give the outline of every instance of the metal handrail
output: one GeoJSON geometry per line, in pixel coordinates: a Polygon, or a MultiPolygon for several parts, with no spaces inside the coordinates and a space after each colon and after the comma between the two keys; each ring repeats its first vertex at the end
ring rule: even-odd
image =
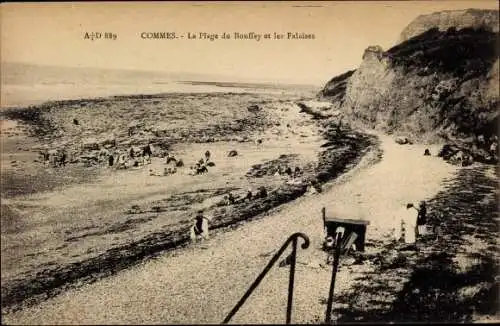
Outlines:
{"type": "Polygon", "coordinates": [[[310,242],[308,236],[300,232],[298,232],[291,235],[282,246],[280,249],[273,257],[261,273],[238,302],[229,313],[221,324],[227,324],[237,312],[256,288],[275,263],[287,248],[292,241],[292,252],[290,256],[290,271],[288,291],[288,297],[286,319],[286,324],[291,324],[291,317],[293,297],[294,279],[298,238],[302,238],[304,242],[301,246],[302,249],[308,249],[310,242]]]}
{"type": "Polygon", "coordinates": [[[342,244],[341,243],[342,236],[341,232],[336,234],[335,248],[333,266],[330,286],[325,319],[325,324],[331,324],[332,318],[332,313],[333,299],[335,283],[338,266],[341,253],[341,248],[342,244]]]}

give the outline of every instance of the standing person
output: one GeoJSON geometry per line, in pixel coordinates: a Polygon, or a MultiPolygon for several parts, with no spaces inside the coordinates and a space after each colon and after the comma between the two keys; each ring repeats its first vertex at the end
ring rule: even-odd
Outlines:
{"type": "Polygon", "coordinates": [[[495,159],[497,154],[498,142],[495,140],[494,139],[489,148],[490,155],[492,155],[495,159]]]}
{"type": "Polygon", "coordinates": [[[413,210],[409,209],[414,207],[412,203],[408,203],[398,211],[396,215],[393,220],[394,228],[394,238],[398,242],[403,236],[405,243],[414,243],[416,235],[415,236],[416,231],[417,217],[413,210]]]}
{"type": "Polygon", "coordinates": [[[203,214],[203,210],[199,210],[197,213],[196,218],[195,216],[194,224],[191,228],[190,236],[191,240],[192,241],[196,241],[199,236],[202,240],[207,239],[208,239],[209,235],[209,226],[208,224],[210,219],[203,214]]]}
{"type": "Polygon", "coordinates": [[[413,204],[409,202],[406,206],[406,211],[403,215],[403,219],[405,227],[404,241],[408,244],[412,244],[415,243],[416,239],[417,231],[417,214],[412,210],[409,209],[414,208],[415,208],[413,204]]]}
{"type": "Polygon", "coordinates": [[[418,210],[416,207],[417,213],[418,211],[417,218],[417,223],[416,221],[417,227],[417,236],[419,236],[424,235],[426,230],[427,216],[427,212],[426,203],[425,201],[421,201],[418,210]]]}
{"type": "Polygon", "coordinates": [[[43,162],[45,166],[48,166],[50,161],[50,157],[49,153],[47,149],[44,149],[43,153],[42,151],[43,158],[43,162]]]}
{"type": "Polygon", "coordinates": [[[151,142],[149,142],[142,150],[143,161],[143,165],[150,164],[151,164],[152,150],[151,142]]]}
{"type": "Polygon", "coordinates": [[[67,157],[66,150],[63,149],[61,152],[60,161],[60,165],[65,166],[67,162],[67,157]]]}
{"type": "Polygon", "coordinates": [[[252,199],[252,195],[253,197],[251,189],[249,189],[245,198],[245,200],[251,201],[252,199]]]}
{"type": "Polygon", "coordinates": [[[151,142],[149,142],[148,145],[146,145],[143,149],[143,156],[150,156],[151,158],[152,154],[152,149],[151,142]]]}
{"type": "Polygon", "coordinates": [[[208,162],[210,160],[211,154],[209,150],[208,149],[205,153],[205,161],[208,162]]]}
{"type": "Polygon", "coordinates": [[[267,191],[265,187],[264,186],[260,186],[257,191],[257,193],[255,197],[256,198],[266,198],[267,196],[267,191]]]}

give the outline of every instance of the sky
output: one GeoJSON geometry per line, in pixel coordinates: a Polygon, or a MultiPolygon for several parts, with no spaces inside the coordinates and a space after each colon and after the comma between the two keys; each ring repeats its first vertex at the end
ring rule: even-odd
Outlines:
{"type": "Polygon", "coordinates": [[[444,10],[475,8],[499,9],[497,1],[395,1],[283,2],[233,2],[229,3],[213,2],[187,2],[39,3],[1,3],[1,61],[76,67],[88,67],[227,75],[233,79],[248,81],[277,81],[297,83],[323,84],[332,77],[360,65],[364,49],[370,45],[380,45],[385,49],[394,45],[404,27],[419,15],[444,10]],[[199,35],[200,32],[211,33],[255,33],[259,34],[296,32],[314,34],[315,39],[247,40],[216,40],[188,39],[187,33],[199,35]],[[179,38],[174,40],[144,39],[140,36],[142,32],[175,32],[179,38]],[[93,41],[84,38],[86,32],[115,33],[117,40],[102,39],[93,41]]]}

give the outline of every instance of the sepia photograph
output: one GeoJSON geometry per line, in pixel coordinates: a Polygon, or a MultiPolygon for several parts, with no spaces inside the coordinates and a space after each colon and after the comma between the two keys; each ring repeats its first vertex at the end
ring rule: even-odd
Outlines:
{"type": "Polygon", "coordinates": [[[243,1],[6,2],[0,4],[1,323],[6,325],[177,324],[299,324],[500,323],[498,136],[500,51],[498,2],[494,0],[447,0],[443,1],[243,1]]]}

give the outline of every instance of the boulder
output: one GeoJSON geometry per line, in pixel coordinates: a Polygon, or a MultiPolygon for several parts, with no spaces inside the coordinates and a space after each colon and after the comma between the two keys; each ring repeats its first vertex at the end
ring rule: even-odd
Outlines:
{"type": "Polygon", "coordinates": [[[400,136],[395,138],[395,142],[401,145],[405,144],[409,144],[409,141],[407,137],[400,136]]]}
{"type": "Polygon", "coordinates": [[[229,150],[228,157],[234,157],[238,155],[238,152],[235,150],[231,150],[230,152],[229,150]]]}
{"type": "Polygon", "coordinates": [[[251,105],[247,107],[247,109],[249,112],[256,113],[262,110],[263,109],[259,106],[255,104],[253,105],[251,105]]]}

